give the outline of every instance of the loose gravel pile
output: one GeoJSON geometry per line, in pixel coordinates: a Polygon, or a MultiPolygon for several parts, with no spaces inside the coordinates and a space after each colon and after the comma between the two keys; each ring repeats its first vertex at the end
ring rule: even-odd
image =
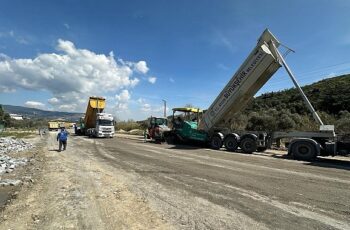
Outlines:
{"type": "MultiPolygon", "coordinates": [[[[18,152],[30,149],[34,147],[32,144],[20,139],[10,138],[0,138],[0,175],[5,173],[9,173],[13,171],[16,167],[25,165],[29,162],[27,158],[15,158],[10,156],[10,153],[18,152]]],[[[0,186],[4,186],[9,184],[14,186],[18,182],[14,183],[0,180],[0,186]]]]}
{"type": "Polygon", "coordinates": [[[13,171],[16,167],[26,165],[28,161],[28,159],[24,158],[13,158],[7,155],[0,154],[0,175],[6,172],[7,173],[9,173],[13,171]]]}
{"type": "Polygon", "coordinates": [[[23,151],[28,149],[33,148],[33,146],[32,144],[20,139],[10,138],[0,138],[0,154],[6,154],[10,152],[18,152],[23,151]]]}

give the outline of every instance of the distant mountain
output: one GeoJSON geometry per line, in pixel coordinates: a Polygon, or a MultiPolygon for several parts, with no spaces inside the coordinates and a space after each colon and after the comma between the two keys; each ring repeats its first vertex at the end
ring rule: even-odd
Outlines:
{"type": "Polygon", "coordinates": [[[58,119],[62,119],[70,121],[76,121],[85,114],[81,113],[76,113],[64,112],[52,111],[48,111],[20,106],[6,105],[2,105],[5,112],[10,113],[18,114],[29,118],[34,118],[51,119],[49,120],[58,119]]]}

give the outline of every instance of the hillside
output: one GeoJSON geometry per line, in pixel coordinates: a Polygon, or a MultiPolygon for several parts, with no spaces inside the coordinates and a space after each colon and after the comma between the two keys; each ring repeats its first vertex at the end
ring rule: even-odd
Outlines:
{"type": "Polygon", "coordinates": [[[38,109],[19,106],[6,105],[2,105],[5,112],[9,113],[13,113],[22,115],[25,117],[33,118],[48,119],[62,119],[71,121],[75,121],[84,115],[81,113],[59,112],[57,111],[47,111],[38,109]]]}
{"type": "MultiPolygon", "coordinates": [[[[245,110],[235,116],[231,126],[236,129],[261,130],[317,130],[318,126],[309,112],[297,90],[293,88],[281,91],[266,93],[258,97],[254,98],[245,110]]],[[[302,87],[305,93],[321,117],[325,124],[335,124],[337,132],[346,133],[350,133],[350,74],[340,76],[326,79],[302,87]]]]}
{"type": "MultiPolygon", "coordinates": [[[[348,74],[319,81],[310,85],[302,87],[305,93],[317,111],[322,111],[334,115],[338,115],[340,111],[350,111],[350,74],[348,74]]],[[[263,108],[267,109],[272,108],[279,109],[290,109],[291,113],[306,114],[310,113],[309,112],[296,88],[277,92],[273,92],[264,94],[254,99],[250,106],[246,109],[251,110],[259,110],[263,108]]]]}

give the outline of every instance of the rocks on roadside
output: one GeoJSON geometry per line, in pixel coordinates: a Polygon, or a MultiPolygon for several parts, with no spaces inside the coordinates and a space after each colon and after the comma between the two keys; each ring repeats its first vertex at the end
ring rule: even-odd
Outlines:
{"type": "Polygon", "coordinates": [[[0,155],[0,175],[4,173],[9,173],[13,171],[16,167],[25,165],[28,163],[28,159],[24,158],[13,158],[7,155],[1,154],[0,155]]]}
{"type": "Polygon", "coordinates": [[[0,182],[0,186],[17,186],[21,184],[23,182],[20,180],[13,180],[9,179],[5,179],[1,181],[0,182]]]}
{"type": "Polygon", "coordinates": [[[34,147],[32,144],[21,139],[18,139],[10,137],[2,137],[4,138],[0,138],[0,154],[6,154],[10,152],[18,152],[30,149],[34,147]]]}
{"type": "MultiPolygon", "coordinates": [[[[18,166],[22,166],[26,165],[29,161],[29,159],[25,158],[15,158],[11,156],[11,153],[18,152],[30,149],[34,147],[31,143],[25,141],[20,139],[16,139],[11,137],[6,137],[4,138],[0,138],[0,175],[6,173],[10,173],[15,170],[18,166]]],[[[22,181],[18,180],[13,180],[8,179],[4,180],[0,180],[0,186],[16,186],[22,183],[22,181]]]]}

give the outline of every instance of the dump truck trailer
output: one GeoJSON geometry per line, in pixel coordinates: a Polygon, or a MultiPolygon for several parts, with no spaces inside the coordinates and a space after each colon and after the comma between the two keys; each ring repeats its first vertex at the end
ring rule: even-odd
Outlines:
{"type": "MultiPolygon", "coordinates": [[[[223,146],[230,151],[235,151],[239,148],[244,152],[251,153],[255,151],[262,151],[271,146],[272,140],[287,136],[292,139],[288,149],[288,153],[297,159],[309,160],[321,155],[336,155],[349,152],[343,149],[339,149],[339,146],[344,146],[336,140],[336,135],[334,131],[334,126],[325,126],[300,87],[290,69],[278,49],[281,43],[277,39],[267,28],[259,38],[256,46],[215,100],[196,122],[188,121],[182,122],[181,125],[173,126],[171,131],[165,133],[165,137],[172,142],[176,139],[179,140],[194,140],[209,143],[212,148],[219,149],[223,146]],[[273,134],[269,134],[266,132],[237,132],[230,129],[231,123],[234,122],[233,115],[242,110],[254,96],[281,66],[285,68],[288,74],[299,91],[305,103],[320,126],[320,130],[313,132],[297,132],[289,133],[277,132],[273,134]]],[[[189,108],[189,111],[196,112],[196,108],[189,108]]],[[[173,122],[175,122],[175,116],[173,115],[173,122]]],[[[174,109],[174,113],[180,110],[174,109]]]]}
{"type": "Polygon", "coordinates": [[[115,132],[114,123],[114,119],[112,114],[104,113],[103,111],[105,108],[106,102],[105,98],[101,97],[90,97],[88,103],[85,115],[84,117],[80,119],[80,127],[77,127],[76,133],[86,135],[92,137],[113,137],[115,132]]]}

